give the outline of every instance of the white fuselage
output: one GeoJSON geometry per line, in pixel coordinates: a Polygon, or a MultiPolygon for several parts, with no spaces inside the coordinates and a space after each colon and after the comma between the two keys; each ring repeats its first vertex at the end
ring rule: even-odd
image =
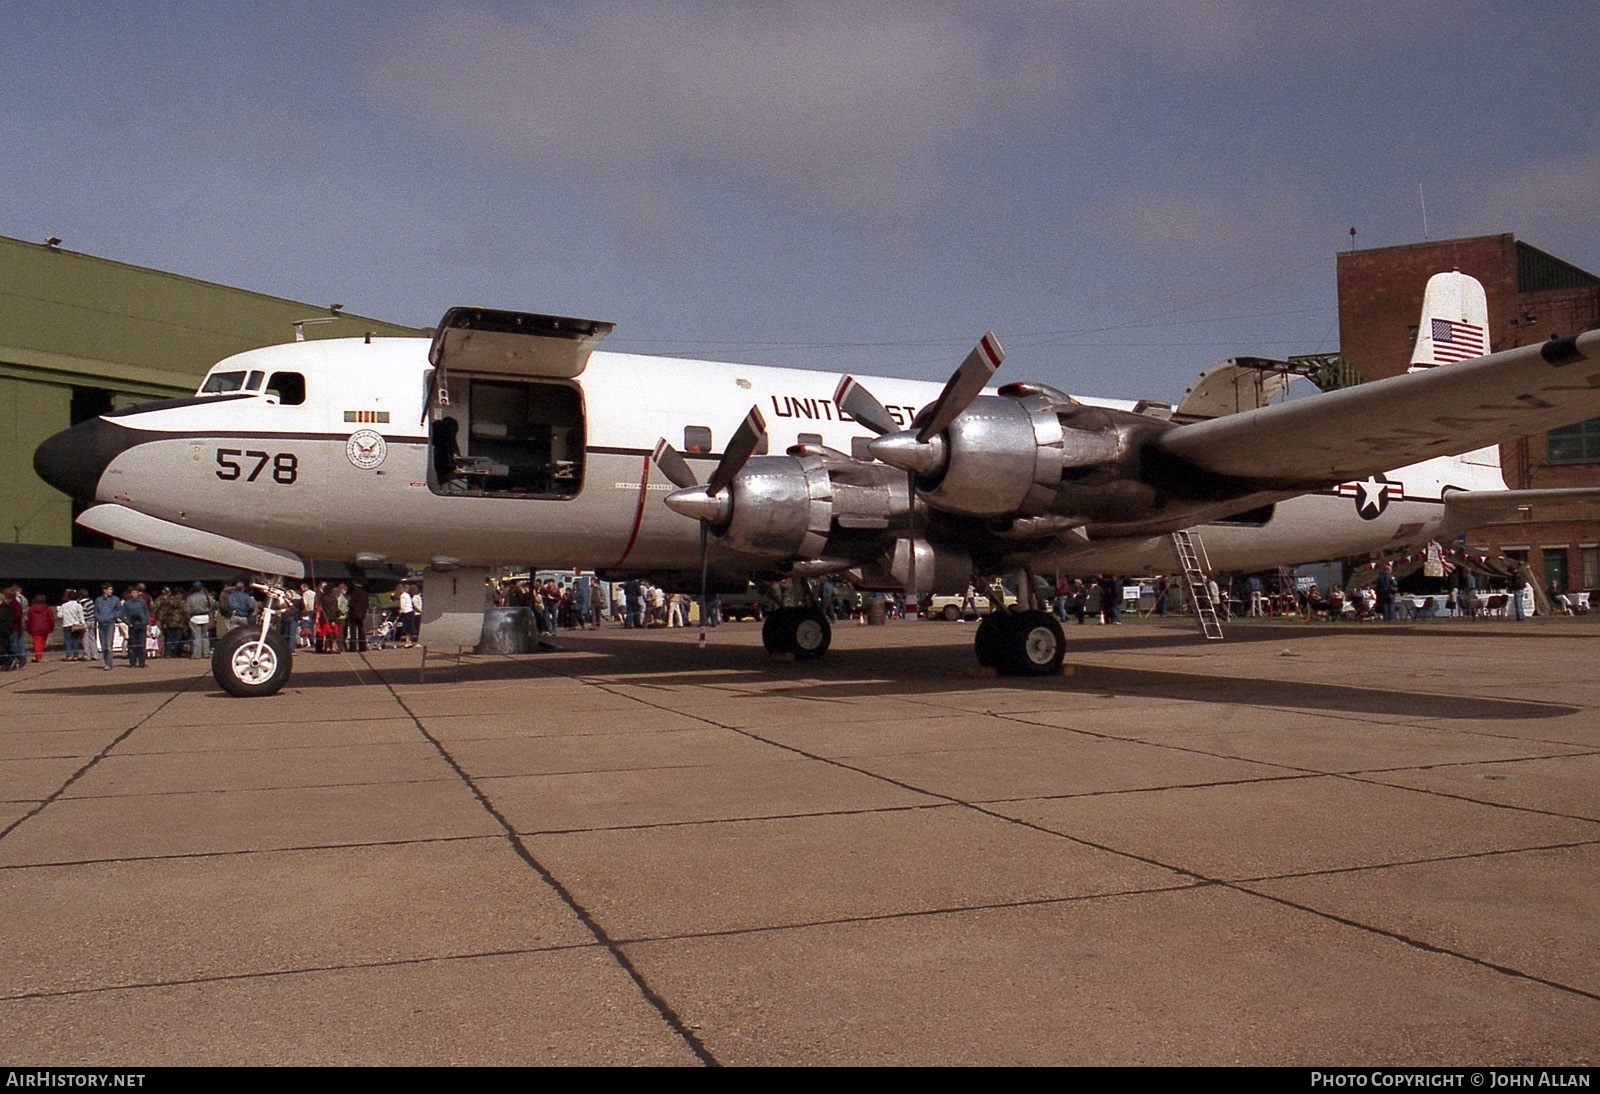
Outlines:
{"type": "MultiPolygon", "coordinates": [[[[544,446],[556,454],[553,488],[514,496],[442,491],[430,473],[428,341],[420,339],[314,340],[248,351],[216,365],[211,374],[297,375],[304,386],[295,403],[248,391],[197,398],[184,405],[118,415],[115,421],[140,437],[107,464],[95,497],[174,524],[309,557],[424,564],[443,559],[465,566],[528,564],[607,570],[698,570],[699,527],[661,503],[672,489],[649,458],[659,437],[681,448],[702,480],[752,404],[762,409],[773,454],[802,441],[852,453],[871,434],[833,404],[837,373],[595,352],[579,378],[546,383],[575,392],[578,420],[544,446]]],[[[1373,483],[1287,499],[1261,525],[1211,524],[1200,528],[1214,568],[1253,569],[1377,550],[1454,534],[1445,523],[1444,490],[1504,488],[1492,449],[1467,456],[1433,460],[1388,474],[1387,499],[1373,483]]],[[[1170,569],[1165,536],[1095,543],[1067,560],[1079,572],[1170,569]]],[[[901,424],[938,395],[940,384],[873,377],[870,388],[901,424]]],[[[459,455],[493,466],[504,436],[468,420],[467,394],[443,413],[463,416],[459,455]]],[[[516,394],[515,385],[483,382],[482,399],[516,394]]],[[[712,565],[737,571],[740,556],[719,550],[712,565]]],[[[1131,403],[1084,399],[1087,404],[1130,410],[1131,403]]]]}

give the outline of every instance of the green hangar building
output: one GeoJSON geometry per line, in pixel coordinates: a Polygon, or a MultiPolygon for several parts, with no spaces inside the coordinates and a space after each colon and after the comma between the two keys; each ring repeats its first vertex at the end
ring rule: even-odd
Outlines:
{"type": "Polygon", "coordinates": [[[207,370],[221,358],[252,348],[304,338],[418,335],[420,330],[343,312],[337,305],[313,305],[68,251],[57,241],[34,243],[0,236],[0,515],[0,577],[26,582],[92,578],[168,580],[197,573],[193,564],[146,552],[108,554],[106,539],[73,525],[75,502],[37,478],[31,462],[35,448],[53,433],[111,410],[151,400],[192,395],[207,370]]]}

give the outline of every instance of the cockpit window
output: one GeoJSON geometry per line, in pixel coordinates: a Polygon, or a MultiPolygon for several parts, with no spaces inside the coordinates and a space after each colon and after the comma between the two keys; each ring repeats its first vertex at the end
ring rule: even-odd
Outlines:
{"type": "Polygon", "coordinates": [[[267,384],[265,392],[269,396],[276,395],[280,405],[299,405],[304,403],[306,395],[305,379],[302,374],[291,372],[274,372],[267,384]]]}
{"type": "Polygon", "coordinates": [[[239,391],[244,387],[246,376],[245,371],[216,372],[208,377],[200,390],[199,394],[212,394],[239,391]]]}
{"type": "Polygon", "coordinates": [[[245,385],[247,390],[254,391],[259,390],[264,378],[264,372],[260,370],[252,370],[245,385]]]}

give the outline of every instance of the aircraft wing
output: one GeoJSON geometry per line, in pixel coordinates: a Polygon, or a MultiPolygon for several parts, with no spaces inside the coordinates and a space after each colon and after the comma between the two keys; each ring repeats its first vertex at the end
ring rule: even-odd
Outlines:
{"type": "Polygon", "coordinates": [[[1267,491],[1304,489],[1357,478],[1432,458],[1462,453],[1518,435],[1536,433],[1600,415],[1600,330],[1586,333],[1294,401],[1177,427],[1152,440],[1157,457],[1174,458],[1174,472],[1214,476],[1267,491]]]}

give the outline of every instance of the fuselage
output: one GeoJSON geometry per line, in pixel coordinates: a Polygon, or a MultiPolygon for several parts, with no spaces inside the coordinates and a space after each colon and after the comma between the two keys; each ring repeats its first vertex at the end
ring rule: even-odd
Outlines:
{"type": "MultiPolygon", "coordinates": [[[[670,440],[703,478],[752,404],[766,419],[771,453],[802,443],[860,456],[872,434],[832,402],[839,375],[826,372],[597,352],[573,379],[440,375],[429,362],[427,339],[314,340],[268,347],[233,356],[213,368],[197,397],[131,408],[97,420],[76,442],[68,470],[65,442],[35,462],[46,477],[161,522],[308,557],[419,564],[532,564],[612,571],[688,571],[699,569],[699,526],[661,504],[673,489],[650,460],[658,437],[670,440]],[[453,417],[454,445],[466,471],[445,483],[437,472],[438,420],[453,417]]],[[[1502,489],[1494,450],[1397,469],[1382,483],[1353,484],[1279,501],[1273,509],[1201,527],[1214,567],[1251,569],[1363,552],[1450,535],[1441,498],[1447,489],[1502,489]]],[[[1054,555],[1055,564],[1079,572],[1169,569],[1165,537],[1144,535],[1075,545],[1054,555]]],[[[939,394],[940,384],[873,377],[871,388],[897,423],[903,424],[939,394]]],[[[713,566],[739,571],[741,557],[713,546],[713,566]]],[[[1084,398],[1081,403],[1131,412],[1132,403],[1084,398]]]]}

